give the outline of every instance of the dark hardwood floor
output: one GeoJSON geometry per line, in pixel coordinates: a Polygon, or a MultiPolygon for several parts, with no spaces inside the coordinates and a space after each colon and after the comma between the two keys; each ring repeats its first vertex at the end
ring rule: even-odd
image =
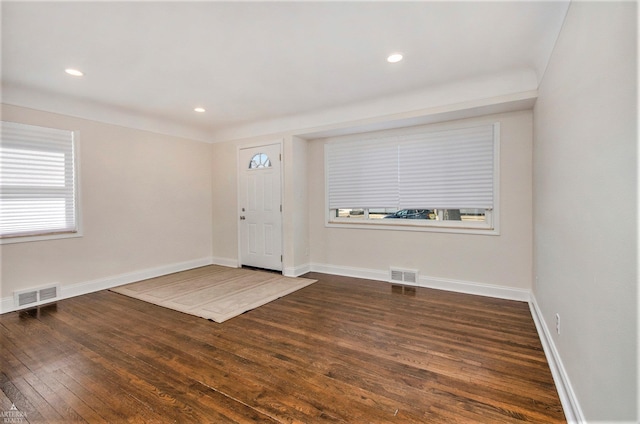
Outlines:
{"type": "Polygon", "coordinates": [[[562,408],[527,303],[420,288],[393,287],[387,283],[313,273],[305,276],[318,279],[317,283],[221,324],[183,314],[108,291],[68,299],[37,309],[0,315],[0,388],[0,411],[8,411],[12,403],[26,418],[23,422],[65,423],[69,422],[110,423],[132,422],[219,423],[235,422],[294,423],[338,422],[343,423],[442,423],[564,422],[562,408]]]}

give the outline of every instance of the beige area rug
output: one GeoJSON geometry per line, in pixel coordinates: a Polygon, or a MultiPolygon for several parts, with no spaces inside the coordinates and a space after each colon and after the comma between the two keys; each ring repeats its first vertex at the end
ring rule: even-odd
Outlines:
{"type": "Polygon", "coordinates": [[[110,289],[111,291],[171,309],[212,320],[219,323],[291,293],[313,283],[318,280],[287,277],[270,272],[231,268],[213,265],[203,267],[133,283],[110,289]]]}

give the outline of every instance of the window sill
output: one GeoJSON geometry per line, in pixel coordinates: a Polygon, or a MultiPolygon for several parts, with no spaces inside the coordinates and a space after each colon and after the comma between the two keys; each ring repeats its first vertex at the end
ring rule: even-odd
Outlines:
{"type": "Polygon", "coordinates": [[[0,238],[0,245],[9,244],[30,242],[43,241],[62,239],[73,238],[78,238],[83,236],[80,230],[75,232],[71,232],[57,233],[36,235],[22,236],[9,236],[4,238],[0,238]]]}
{"type": "Polygon", "coordinates": [[[343,228],[358,229],[404,231],[427,232],[463,234],[488,235],[500,235],[497,228],[488,226],[487,224],[477,225],[470,225],[464,222],[455,222],[445,223],[441,221],[431,222],[404,222],[395,222],[392,224],[386,222],[376,221],[367,221],[353,222],[356,220],[347,219],[342,220],[333,220],[325,223],[326,228],[343,228]]]}

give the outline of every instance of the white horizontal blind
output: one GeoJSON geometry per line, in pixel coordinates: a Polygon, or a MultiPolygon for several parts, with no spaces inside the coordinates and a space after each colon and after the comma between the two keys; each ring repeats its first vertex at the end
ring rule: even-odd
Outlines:
{"type": "Polygon", "coordinates": [[[329,209],[350,208],[394,208],[398,203],[398,194],[397,177],[398,173],[397,148],[393,140],[381,138],[354,142],[330,143],[325,146],[329,209]]]}
{"type": "Polygon", "coordinates": [[[464,208],[493,209],[495,168],[494,157],[496,146],[495,125],[490,125],[452,129],[434,132],[427,127],[416,127],[387,132],[383,135],[365,134],[349,137],[348,141],[334,139],[325,145],[328,205],[329,209],[348,208],[444,209],[459,209],[464,208]]]}
{"type": "Polygon", "coordinates": [[[69,131],[7,122],[2,122],[0,146],[0,237],[28,236],[77,231],[75,196],[74,150],[73,132],[69,131]]]}
{"type": "Polygon", "coordinates": [[[399,209],[424,208],[460,209],[465,208],[493,209],[494,151],[494,133],[493,124],[477,127],[449,130],[438,132],[413,134],[399,137],[399,209]]]}

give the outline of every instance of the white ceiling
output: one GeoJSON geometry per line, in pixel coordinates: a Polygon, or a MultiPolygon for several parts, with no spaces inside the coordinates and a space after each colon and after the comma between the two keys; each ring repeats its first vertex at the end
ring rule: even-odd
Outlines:
{"type": "Polygon", "coordinates": [[[156,2],[2,2],[2,84],[10,102],[26,106],[48,96],[50,108],[71,100],[151,119],[157,119],[208,133],[261,121],[312,113],[405,94],[440,86],[510,72],[530,72],[540,82],[568,7],[568,0],[553,2],[534,1],[488,2],[156,2]],[[400,51],[406,59],[394,65],[386,62],[387,54],[400,51]],[[81,69],[86,75],[77,79],[64,73],[66,67],[81,69]],[[207,108],[203,115],[193,111],[195,106],[207,108]]]}

